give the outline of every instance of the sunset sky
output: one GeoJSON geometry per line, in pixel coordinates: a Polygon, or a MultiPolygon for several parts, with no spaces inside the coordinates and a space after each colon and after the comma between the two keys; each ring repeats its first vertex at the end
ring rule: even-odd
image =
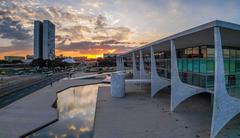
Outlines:
{"type": "Polygon", "coordinates": [[[167,36],[216,19],[240,24],[240,0],[0,0],[0,59],[7,55],[15,55],[24,56],[28,54],[32,55],[33,43],[33,24],[34,20],[49,20],[56,24],[56,55],[73,56],[87,56],[93,58],[100,56],[104,53],[122,53],[147,43],[167,36]]]}

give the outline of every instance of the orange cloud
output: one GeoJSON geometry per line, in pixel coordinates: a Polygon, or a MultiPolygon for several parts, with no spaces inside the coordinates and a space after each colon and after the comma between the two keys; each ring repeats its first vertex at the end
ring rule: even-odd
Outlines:
{"type": "Polygon", "coordinates": [[[25,57],[25,56],[30,54],[31,53],[33,52],[31,51],[6,51],[8,52],[4,52],[0,54],[0,59],[4,59],[4,56],[21,56],[25,57]]]}
{"type": "Polygon", "coordinates": [[[75,51],[70,50],[72,51],[70,51],[56,50],[56,54],[57,56],[61,55],[69,57],[77,57],[84,56],[88,58],[93,59],[100,57],[103,57],[103,54],[110,53],[117,53],[115,52],[121,53],[121,51],[117,51],[117,49],[107,49],[109,50],[101,49],[91,49],[93,50],[81,51],[83,50],[75,51]]]}
{"type": "MultiPolygon", "coordinates": [[[[139,46],[142,42],[137,42],[134,40],[129,41],[130,37],[135,33],[130,26],[117,25],[113,25],[113,20],[107,15],[91,14],[87,14],[71,7],[61,8],[63,7],[49,5],[43,2],[33,2],[30,0],[26,0],[25,2],[17,1],[6,1],[7,5],[14,5],[12,6],[5,6],[0,4],[0,19],[2,19],[5,26],[0,28],[0,37],[10,40],[11,45],[7,47],[0,47],[0,59],[7,55],[11,56],[13,55],[24,56],[28,54],[32,55],[33,39],[32,41],[33,31],[33,20],[43,20],[47,19],[52,21],[56,26],[56,55],[62,54],[66,56],[86,56],[89,58],[95,58],[101,56],[105,53],[121,53],[127,51],[131,49],[135,46],[139,46]],[[6,32],[6,27],[8,29],[6,32]]],[[[102,3],[94,3],[94,7],[102,6],[102,3]]]]}

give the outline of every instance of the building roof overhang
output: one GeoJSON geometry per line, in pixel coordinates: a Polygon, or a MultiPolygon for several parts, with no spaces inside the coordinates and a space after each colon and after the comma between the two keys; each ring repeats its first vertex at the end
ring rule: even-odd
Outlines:
{"type": "Polygon", "coordinates": [[[170,40],[175,40],[176,46],[177,49],[182,48],[191,47],[189,46],[209,45],[213,45],[214,43],[213,27],[220,27],[221,29],[222,41],[223,45],[236,46],[240,46],[240,25],[228,22],[216,20],[211,22],[192,28],[187,30],[167,37],[150,43],[137,48],[130,51],[126,53],[120,54],[119,56],[129,55],[131,53],[141,50],[148,53],[150,52],[150,47],[152,46],[156,51],[160,50],[162,51],[171,49],[170,48],[170,40]]]}

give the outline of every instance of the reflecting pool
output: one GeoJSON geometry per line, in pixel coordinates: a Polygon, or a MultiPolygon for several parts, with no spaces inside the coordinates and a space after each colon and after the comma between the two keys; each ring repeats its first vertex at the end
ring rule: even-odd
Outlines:
{"type": "Polygon", "coordinates": [[[96,104],[97,93],[98,89],[98,85],[89,85],[85,86],[73,87],[60,92],[57,96],[58,98],[57,101],[57,107],[59,114],[59,120],[51,125],[44,128],[36,132],[30,136],[28,137],[33,138],[51,137],[56,138],[66,138],[64,137],[73,138],[91,138],[93,135],[93,128],[95,112],[96,104]]]}

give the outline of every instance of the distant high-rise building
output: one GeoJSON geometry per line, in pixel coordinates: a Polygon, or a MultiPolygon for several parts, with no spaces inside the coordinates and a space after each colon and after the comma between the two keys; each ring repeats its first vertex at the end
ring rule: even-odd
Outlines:
{"type": "Polygon", "coordinates": [[[42,49],[43,45],[42,44],[43,40],[42,42],[43,38],[43,25],[41,21],[34,21],[34,59],[43,58],[42,54],[43,50],[42,51],[43,47],[42,49]]]}
{"type": "Polygon", "coordinates": [[[35,59],[40,58],[44,59],[44,60],[48,59],[52,60],[55,59],[55,25],[49,21],[47,20],[42,21],[44,22],[39,21],[35,21],[34,24],[34,57],[35,59]]]}
{"type": "Polygon", "coordinates": [[[48,20],[44,20],[43,25],[43,59],[48,59],[53,60],[55,57],[55,25],[49,21],[48,20]]]}

